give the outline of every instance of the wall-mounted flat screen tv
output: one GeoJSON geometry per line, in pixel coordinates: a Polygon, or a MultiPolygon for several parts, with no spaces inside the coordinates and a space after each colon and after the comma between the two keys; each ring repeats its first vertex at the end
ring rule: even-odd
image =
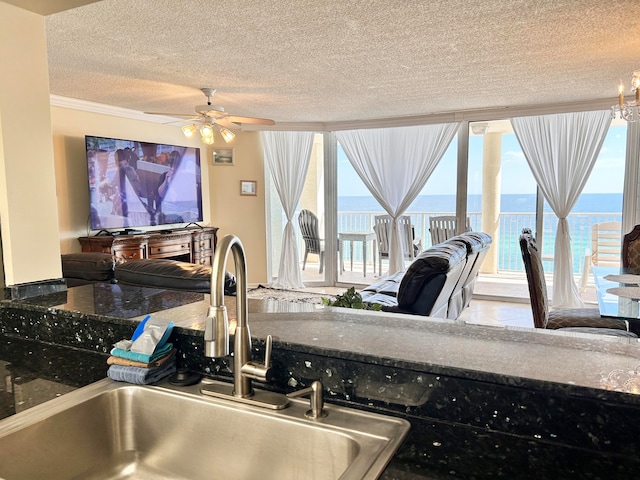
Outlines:
{"type": "Polygon", "coordinates": [[[198,222],[203,220],[200,158],[200,148],[91,136],[85,136],[90,202],[91,230],[121,229],[135,229],[149,226],[198,222]]]}

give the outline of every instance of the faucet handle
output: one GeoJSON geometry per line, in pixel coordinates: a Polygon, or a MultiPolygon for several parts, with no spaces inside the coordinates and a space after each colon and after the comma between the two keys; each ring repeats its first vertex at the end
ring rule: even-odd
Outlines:
{"type": "Polygon", "coordinates": [[[210,306],[205,324],[204,340],[206,357],[217,358],[224,357],[229,355],[229,344],[228,321],[227,311],[225,305],[219,306],[210,306]]]}
{"type": "Polygon", "coordinates": [[[268,371],[271,367],[272,343],[272,337],[269,333],[266,338],[265,349],[265,353],[264,368],[268,371]]]}
{"type": "Polygon", "coordinates": [[[263,366],[253,362],[248,362],[241,367],[241,372],[246,376],[255,380],[262,381],[267,381],[271,367],[272,335],[267,335],[265,342],[265,358],[263,366]]]}

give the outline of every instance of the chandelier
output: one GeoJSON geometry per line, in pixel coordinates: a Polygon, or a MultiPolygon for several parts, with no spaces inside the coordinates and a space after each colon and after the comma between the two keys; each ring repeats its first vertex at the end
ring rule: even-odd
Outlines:
{"type": "Polygon", "coordinates": [[[624,101],[624,84],[621,82],[618,89],[619,104],[611,107],[611,118],[615,119],[618,114],[620,118],[630,122],[635,122],[640,121],[640,71],[635,71],[632,78],[631,85],[631,92],[635,94],[635,99],[627,102],[624,101]]]}

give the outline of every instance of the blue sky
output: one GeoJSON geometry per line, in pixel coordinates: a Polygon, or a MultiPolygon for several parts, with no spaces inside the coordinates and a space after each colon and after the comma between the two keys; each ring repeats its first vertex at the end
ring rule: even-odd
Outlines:
{"type": "MultiPolygon", "coordinates": [[[[611,126],[595,166],[583,193],[619,193],[623,189],[626,140],[626,126],[611,126]]],[[[518,142],[514,134],[505,134],[502,138],[502,155],[501,190],[503,194],[522,193],[535,193],[535,182],[518,142]]],[[[455,194],[455,186],[457,154],[456,137],[424,188],[421,194],[455,194]]],[[[351,166],[342,149],[338,147],[338,196],[370,196],[369,192],[351,166]]],[[[470,171],[469,194],[481,194],[481,182],[482,136],[471,136],[469,144],[470,156],[470,171]]]]}

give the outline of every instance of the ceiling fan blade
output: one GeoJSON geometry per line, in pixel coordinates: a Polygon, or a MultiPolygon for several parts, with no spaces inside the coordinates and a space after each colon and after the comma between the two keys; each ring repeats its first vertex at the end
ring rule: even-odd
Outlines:
{"type": "Polygon", "coordinates": [[[275,121],[270,119],[266,119],[250,117],[246,117],[229,115],[225,118],[231,122],[242,123],[261,125],[275,125],[275,121]]]}
{"type": "Polygon", "coordinates": [[[239,130],[241,127],[237,124],[230,121],[229,122],[229,117],[225,118],[222,118],[214,119],[214,122],[219,125],[228,129],[233,130],[239,130]]]}
{"type": "Polygon", "coordinates": [[[196,114],[192,113],[177,113],[157,112],[144,112],[145,114],[152,115],[161,115],[166,116],[181,117],[185,117],[192,118],[196,117],[196,114]]]}

